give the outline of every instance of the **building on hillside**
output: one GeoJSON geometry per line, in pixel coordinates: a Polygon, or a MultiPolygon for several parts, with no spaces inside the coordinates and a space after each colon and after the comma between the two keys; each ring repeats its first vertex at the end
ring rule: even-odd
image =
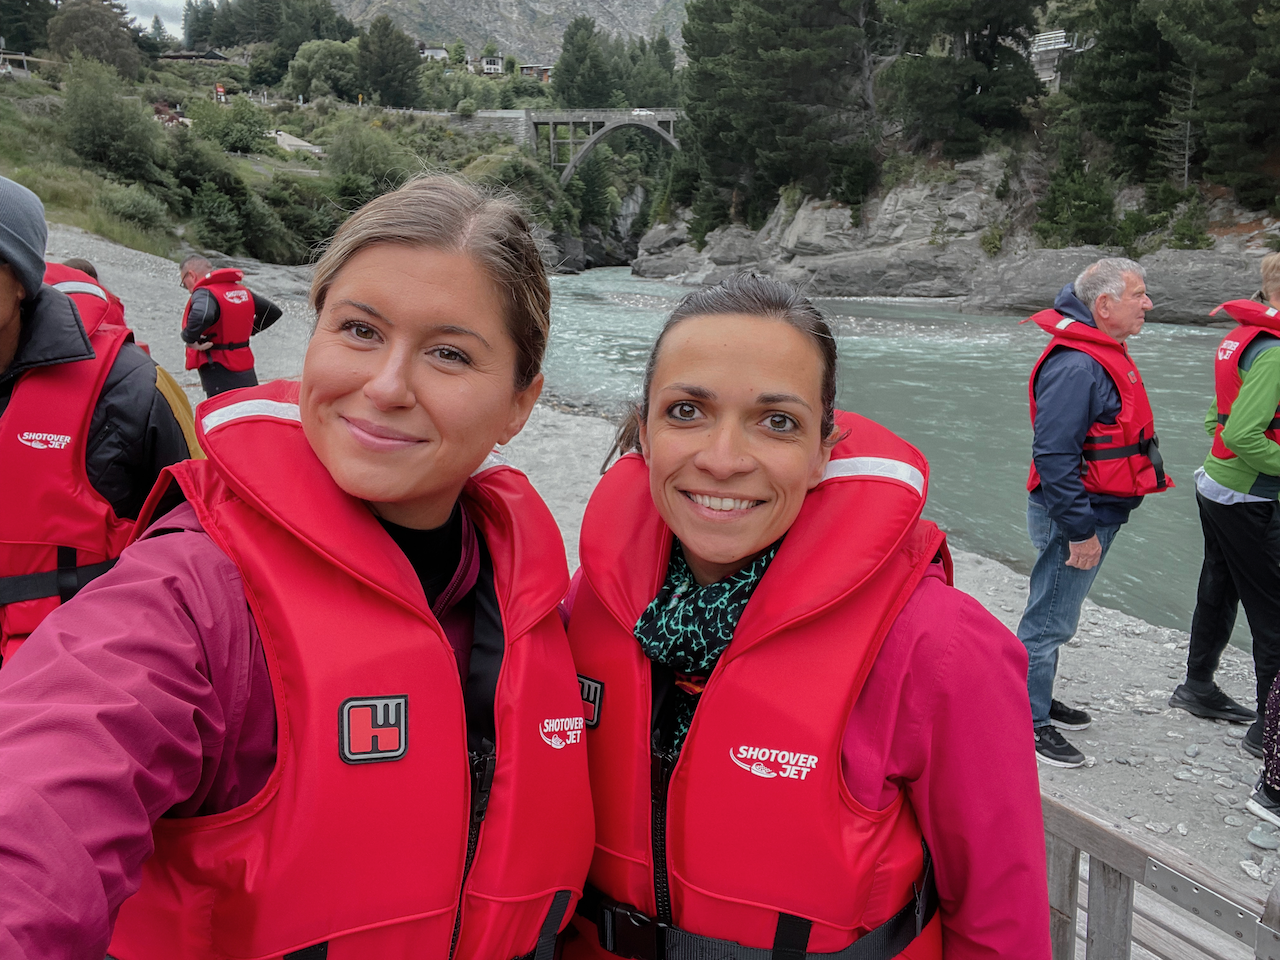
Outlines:
{"type": "Polygon", "coordinates": [[[156,59],[162,60],[192,62],[209,62],[222,63],[229,62],[229,58],[219,53],[215,50],[205,50],[201,51],[189,50],[179,50],[160,53],[156,59]]]}
{"type": "Polygon", "coordinates": [[[479,68],[476,72],[489,77],[503,75],[504,59],[501,54],[494,56],[483,56],[479,58],[479,68]]]}
{"type": "Polygon", "coordinates": [[[527,77],[532,78],[544,83],[550,81],[552,70],[551,66],[540,64],[524,64],[519,66],[519,72],[522,77],[527,77]]]}
{"type": "Polygon", "coordinates": [[[447,61],[449,58],[449,52],[443,45],[429,45],[420,40],[417,45],[420,57],[427,60],[442,61],[447,61]]]}
{"type": "Polygon", "coordinates": [[[1038,34],[1033,38],[1028,56],[1039,80],[1044,84],[1050,93],[1056,93],[1060,90],[1064,62],[1070,55],[1082,52],[1092,46],[1094,41],[1091,39],[1082,45],[1077,34],[1068,39],[1065,30],[1059,29],[1038,34]]]}

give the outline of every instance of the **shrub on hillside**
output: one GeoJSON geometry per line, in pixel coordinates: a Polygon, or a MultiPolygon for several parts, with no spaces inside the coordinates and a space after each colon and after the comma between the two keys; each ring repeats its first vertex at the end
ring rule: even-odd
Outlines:
{"type": "Polygon", "coordinates": [[[241,245],[243,237],[241,219],[233,201],[211,184],[205,182],[195,194],[192,206],[193,224],[197,238],[205,247],[229,254],[237,252],[241,245]]]}
{"type": "Polygon", "coordinates": [[[456,111],[460,117],[467,118],[474,116],[477,111],[477,104],[475,100],[468,97],[460,100],[457,105],[456,111]]]}
{"type": "Polygon", "coordinates": [[[244,96],[234,96],[229,105],[223,106],[207,100],[193,100],[186,111],[194,122],[194,130],[200,136],[218,143],[226,151],[245,153],[253,152],[263,145],[268,127],[268,115],[244,96]]]}
{"type": "Polygon", "coordinates": [[[95,203],[106,213],[116,218],[136,225],[144,230],[156,231],[163,229],[167,221],[168,211],[166,205],[139,185],[135,184],[125,188],[110,186],[97,196],[95,203]]]}
{"type": "Polygon", "coordinates": [[[112,68],[77,56],[73,60],[62,124],[68,145],[85,160],[129,180],[155,181],[162,178],[157,163],[161,158],[161,129],[152,118],[152,112],[138,100],[128,99],[120,95],[118,78],[112,68]]]}
{"type": "Polygon", "coordinates": [[[1065,158],[1051,175],[1048,191],[1039,204],[1040,219],[1033,228],[1045,246],[1056,247],[1111,243],[1116,228],[1112,187],[1106,177],[1094,170],[1089,170],[1077,159],[1065,158]]]}
{"type": "Polygon", "coordinates": [[[337,175],[351,175],[368,178],[378,184],[384,184],[383,189],[392,189],[404,178],[407,164],[392,138],[381,130],[364,124],[355,119],[341,125],[328,149],[331,167],[337,175]]]}

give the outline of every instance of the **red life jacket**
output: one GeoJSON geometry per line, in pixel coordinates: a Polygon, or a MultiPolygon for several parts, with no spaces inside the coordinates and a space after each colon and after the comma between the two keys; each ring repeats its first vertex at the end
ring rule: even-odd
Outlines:
{"type": "Polygon", "coordinates": [[[587,740],[597,831],[589,894],[574,921],[580,935],[566,944],[567,958],[653,955],[653,937],[666,939],[667,955],[700,956],[697,938],[713,938],[768,950],[785,934],[799,954],[838,952],[907,909],[913,941],[901,955],[916,960],[941,958],[940,919],[927,916],[923,936],[916,936],[913,885],[924,886],[921,830],[904,792],[883,811],[865,809],[850,795],[841,775],[842,743],[850,714],[890,627],[930,564],[945,547],[944,535],[921,518],[929,465],[917,450],[877,423],[841,412],[836,423],[848,435],[836,446],[823,481],[808,496],[708,680],[667,787],[665,760],[651,749],[651,666],[633,635],[633,627],[664,581],[673,537],[651,500],[647,468],[638,455],[623,456],[600,481],[586,510],[581,537],[582,578],[568,629],[588,721],[587,740]],[[647,918],[656,918],[682,931],[660,930],[647,918]]]}
{"type": "MultiPolygon", "coordinates": [[[[1217,350],[1214,368],[1218,419],[1212,446],[1212,456],[1225,461],[1237,457],[1222,441],[1222,433],[1242,384],[1239,362],[1247,347],[1259,335],[1268,333],[1280,336],[1280,309],[1253,300],[1235,300],[1224,303],[1210,312],[1211,317],[1224,310],[1240,324],[1223,339],[1217,350]]],[[[1280,405],[1264,435],[1273,442],[1280,443],[1280,405]]]]}
{"type": "Polygon", "coordinates": [[[105,381],[119,351],[133,337],[126,327],[104,322],[107,310],[82,318],[94,354],[93,358],[33,368],[20,375],[0,420],[0,530],[0,656],[6,661],[45,617],[91,580],[109,570],[130,538],[134,522],[117,517],[111,504],[94,489],[87,475],[86,458],[91,420],[105,381]]]}
{"type": "MultiPolygon", "coordinates": [[[[246,371],[253,368],[254,360],[250,345],[255,311],[252,293],[239,282],[244,274],[237,269],[217,269],[200,279],[192,290],[207,289],[214,295],[219,309],[219,319],[203,335],[214,343],[208,351],[201,351],[188,347],[186,351],[186,370],[196,369],[210,362],[217,362],[230,371],[246,371]]],[[[190,298],[182,316],[185,330],[191,307],[190,298]]]]}
{"type": "MultiPolygon", "coordinates": [[[[453,958],[506,960],[552,942],[580,891],[590,857],[592,824],[579,696],[557,606],[568,584],[562,542],[550,513],[522,474],[492,457],[466,484],[463,501],[490,555],[504,643],[495,697],[496,762],[469,764],[464,699],[452,650],[406,557],[396,549],[366,505],[342,492],[312,451],[300,426],[297,383],[277,382],[212,398],[199,406],[200,442],[210,458],[168,467],[210,536],[238,567],[268,660],[277,711],[279,756],[262,793],[231,811],[207,817],[159,820],[139,892],[122,905],[109,953],[121,960],[296,957],[341,960],[436,958],[453,958]]],[[[138,524],[141,530],[169,484],[162,476],[138,524]]]]}
{"type": "Polygon", "coordinates": [[[86,329],[105,323],[126,327],[123,305],[119,299],[88,274],[60,263],[50,262],[46,264],[44,279],[45,283],[68,295],[76,306],[86,329]]]}
{"type": "MultiPolygon", "coordinates": [[[[1053,336],[1034,367],[1028,385],[1031,419],[1034,426],[1036,413],[1035,382],[1038,371],[1051,352],[1060,347],[1078,350],[1098,361],[1117,388],[1122,407],[1114,424],[1093,423],[1087,433],[1082,454],[1082,478],[1084,487],[1090,492],[1121,497],[1139,496],[1171,489],[1176,485],[1165,472],[1154,428],[1154,417],[1143,381],[1125,346],[1095,328],[1048,308],[1028,318],[1053,336]]],[[[1033,460],[1026,488],[1030,492],[1040,485],[1040,478],[1033,460]]]]}

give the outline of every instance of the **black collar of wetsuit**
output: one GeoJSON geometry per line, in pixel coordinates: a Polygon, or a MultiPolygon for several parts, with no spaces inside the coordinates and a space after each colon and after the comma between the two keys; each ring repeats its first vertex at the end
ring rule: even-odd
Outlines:
{"type": "Polygon", "coordinates": [[[426,530],[407,528],[381,518],[378,521],[405,555],[419,578],[429,605],[434,604],[453,578],[461,561],[462,549],[462,515],[460,505],[456,504],[449,518],[441,527],[426,530]]]}
{"type": "Polygon", "coordinates": [[[22,303],[18,345],[14,360],[7,369],[0,374],[0,392],[8,393],[20,375],[31,369],[93,358],[94,353],[77,310],[69,296],[45,284],[36,297],[22,303]]]}

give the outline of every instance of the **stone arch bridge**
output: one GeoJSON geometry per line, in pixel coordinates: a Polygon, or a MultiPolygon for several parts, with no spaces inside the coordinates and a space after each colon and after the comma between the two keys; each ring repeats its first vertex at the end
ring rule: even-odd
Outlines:
{"type": "Polygon", "coordinates": [[[558,173],[561,185],[567,184],[580,164],[597,144],[614,131],[626,127],[634,127],[651,131],[677,151],[681,147],[674,133],[674,123],[684,115],[678,108],[652,108],[622,109],[527,110],[528,142],[532,144],[536,157],[545,162],[558,173]]]}

